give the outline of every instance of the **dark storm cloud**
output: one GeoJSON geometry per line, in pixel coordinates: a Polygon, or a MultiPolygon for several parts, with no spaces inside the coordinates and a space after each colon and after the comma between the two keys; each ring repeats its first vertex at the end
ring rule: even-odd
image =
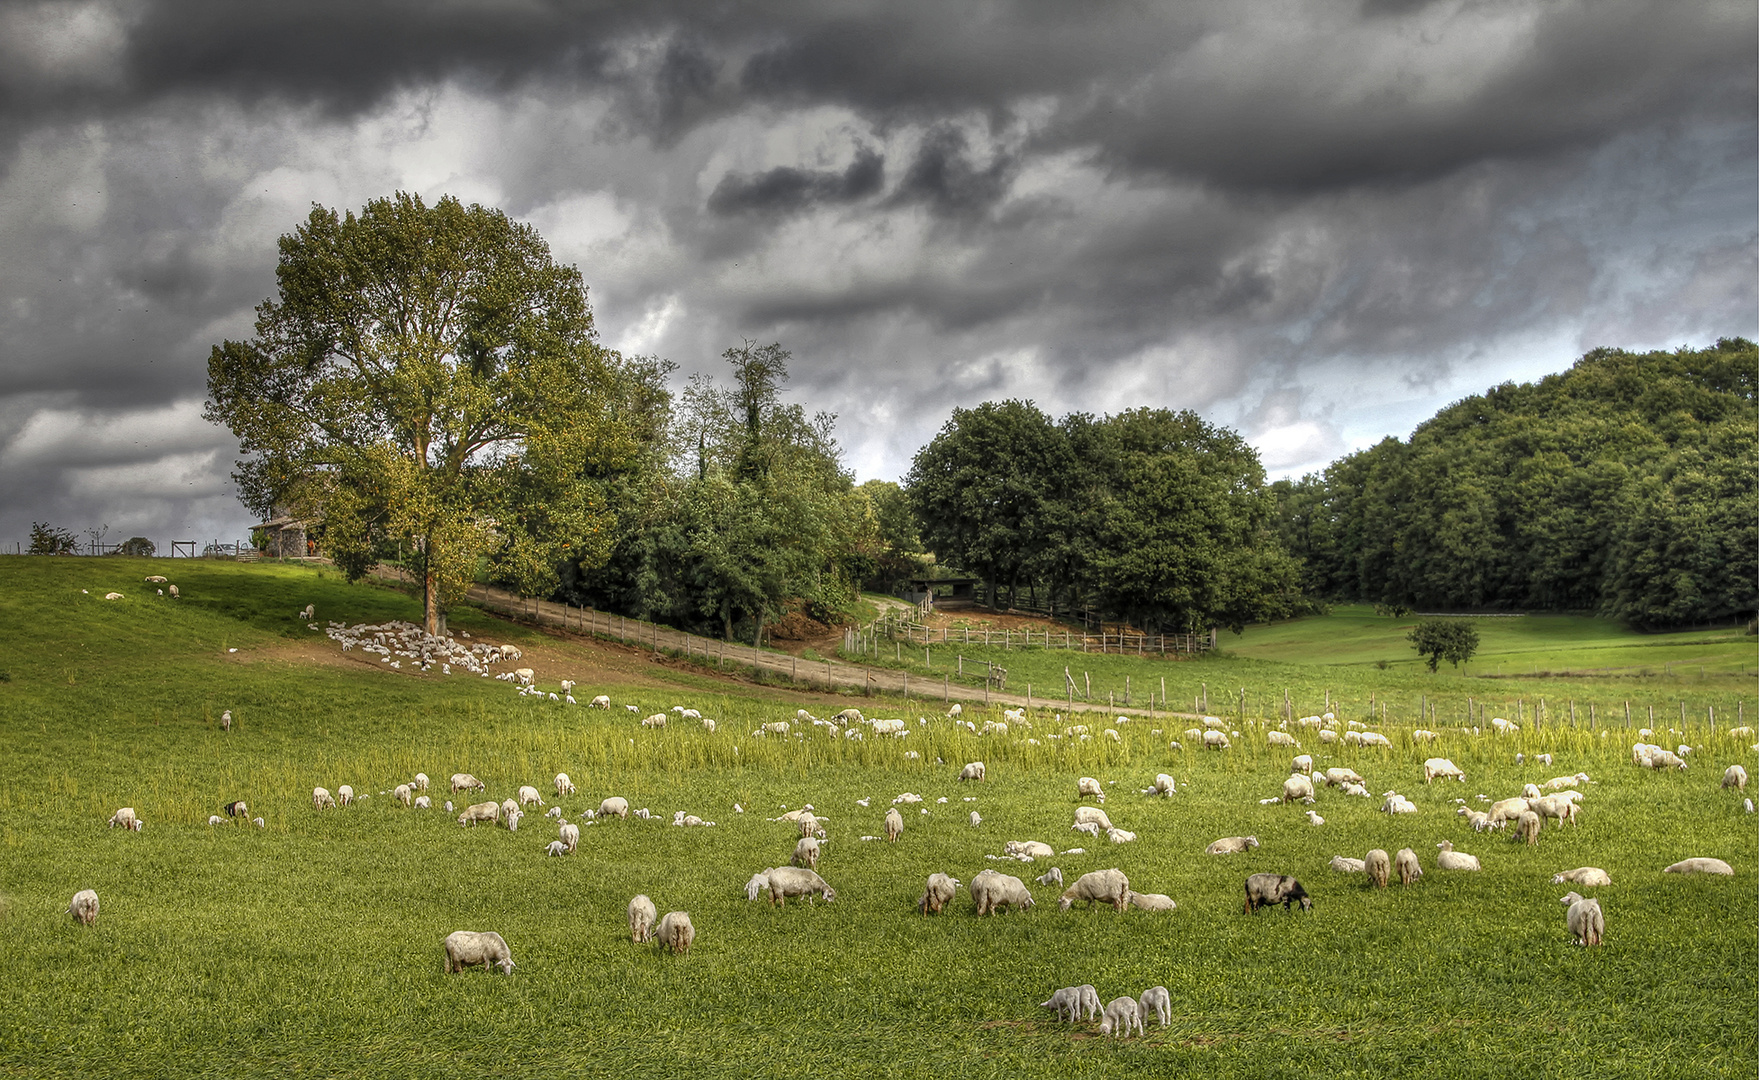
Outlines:
{"type": "Polygon", "coordinates": [[[850,165],[842,171],[813,171],[781,166],[756,175],[727,173],[708,198],[707,209],[718,215],[752,214],[779,215],[798,213],[819,205],[833,205],[853,202],[876,194],[884,184],[884,157],[864,147],[859,149],[850,165]]]}
{"type": "Polygon", "coordinates": [[[898,204],[923,203],[941,217],[968,218],[984,214],[1003,198],[1016,163],[1001,153],[981,168],[969,158],[967,138],[961,130],[941,124],[926,133],[916,155],[892,198],[898,204]]]}

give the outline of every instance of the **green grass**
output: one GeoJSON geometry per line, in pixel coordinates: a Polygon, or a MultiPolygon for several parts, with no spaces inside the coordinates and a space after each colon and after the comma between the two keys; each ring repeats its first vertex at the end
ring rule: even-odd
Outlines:
{"type": "MultiPolygon", "coordinates": [[[[898,702],[860,703],[868,715],[907,715],[907,739],[753,738],[751,731],[808,700],[652,665],[656,686],[582,686],[651,710],[692,703],[721,722],[713,735],[692,724],[644,731],[631,718],[515,697],[504,683],[275,660],[287,643],[319,638],[290,615],[315,601],[320,623],[415,616],[410,597],[302,568],[130,559],[0,559],[0,630],[14,679],[0,683],[0,910],[8,945],[1,959],[0,1074],[26,1076],[928,1076],[1438,1076],[1751,1077],[1759,1065],[1751,1018],[1756,985],[1754,821],[1716,783],[1723,763],[1754,758],[1744,744],[1689,728],[1703,748],[1687,773],[1653,774],[1630,767],[1626,734],[1552,725],[1497,739],[1445,728],[1438,749],[1466,769],[1470,783],[1425,788],[1406,724],[1391,751],[1328,749],[1318,764],[1346,763],[1419,802],[1420,815],[1390,820],[1371,801],[1322,792],[1317,829],[1294,807],[1257,805],[1278,790],[1287,762],[1252,714],[1229,754],[1168,750],[1175,722],[1138,720],[1086,742],[1050,738],[1058,725],[1042,710],[1007,739],[979,736],[898,702]],[[1170,915],[1055,910],[1054,890],[1036,887],[1037,911],[977,921],[964,893],[940,919],[913,912],[927,873],[1042,872],[986,859],[1006,838],[1092,850],[1056,860],[1066,874],[1119,865],[1140,890],[1170,893],[1181,907],[1170,915]],[[470,770],[499,798],[568,770],[581,792],[561,802],[570,818],[614,793],[662,817],[588,827],[576,857],[543,858],[549,823],[532,816],[519,831],[458,828],[445,813],[399,809],[380,793],[420,769],[435,779],[470,770]],[[1595,777],[1578,829],[1548,830],[1534,848],[1464,830],[1448,802],[1582,768],[1595,777]],[[809,800],[831,819],[822,870],[839,901],[775,909],[743,900],[744,879],[792,849],[790,827],[762,820],[809,800]],[[1035,1007],[1054,987],[1092,981],[1106,999],[1163,983],[1173,994],[1174,1024],[1138,1040],[1105,1043],[1035,1007]],[[1570,947],[1550,873],[1588,863],[1608,869],[1606,946],[1570,947]],[[700,936],[687,958],[628,942],[623,907],[636,891],[692,914],[700,936]],[[458,928],[500,930],[519,964],[511,977],[441,974],[441,939],[458,928]],[[1376,892],[1324,863],[1375,846],[1416,848],[1430,871],[1411,888],[1376,892]],[[1077,775],[1115,781],[1105,809],[1140,842],[1104,848],[1067,830],[1077,775]],[[1317,898],[1313,913],[1240,915],[1240,881],[1260,869],[1297,873],[1317,898]],[[928,798],[897,846],[869,842],[891,797],[909,789],[928,798]],[[1663,876],[1666,863],[1700,853],[1730,860],[1735,879],[1663,876]],[[1432,845],[1444,838],[1483,858],[1481,875],[1435,872],[1432,845]],[[348,783],[374,797],[350,811],[313,812],[309,791],[348,783]],[[267,829],[204,825],[224,800],[244,797],[267,829]],[[85,886],[103,898],[97,927],[80,929],[61,910],[85,886]],[[1234,858],[1200,854],[1210,839],[1248,832],[1264,846],[1234,858]],[[130,583],[156,569],[188,597],[174,605],[130,583]],[[138,835],[102,827],[119,805],[134,805],[149,825],[138,835]],[[1173,772],[1184,790],[1167,801],[1139,795],[1157,771],[1173,772]],[[988,783],[956,784],[959,764],[985,759],[988,783]],[[1516,767],[1518,751],[1555,753],[1554,769],[1516,767]],[[716,820],[714,829],[672,828],[674,809],[716,820]],[[228,707],[241,723],[227,735],[213,721],[228,707]]],[[[1388,672],[1234,656],[1152,670],[1315,672],[1354,694],[1388,672]]],[[[539,641],[535,633],[462,612],[451,623],[500,640],[539,641]]],[[[1480,680],[1537,698],[1556,680],[1480,680]]]]}

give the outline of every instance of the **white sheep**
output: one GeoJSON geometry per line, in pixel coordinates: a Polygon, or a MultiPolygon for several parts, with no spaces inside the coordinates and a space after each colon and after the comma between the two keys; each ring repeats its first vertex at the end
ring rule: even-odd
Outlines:
{"type": "Polygon", "coordinates": [[[1665,868],[1663,872],[1685,874],[1700,873],[1725,876],[1732,876],[1734,872],[1731,866],[1721,859],[1705,857],[1694,857],[1677,862],[1665,868]]]}
{"type": "Polygon", "coordinates": [[[1113,844],[1131,843],[1136,841],[1137,837],[1136,832],[1115,828],[1107,830],[1107,837],[1113,844]]]}
{"type": "Polygon", "coordinates": [[[431,798],[426,795],[416,796],[413,802],[414,809],[431,809],[431,798]]]}
{"type": "Polygon", "coordinates": [[[1130,887],[1126,875],[1116,867],[1084,874],[1059,896],[1059,909],[1066,912],[1077,900],[1086,900],[1089,910],[1097,900],[1109,902],[1119,914],[1126,910],[1130,887]]]}
{"type": "Polygon", "coordinates": [[[1212,855],[1219,855],[1239,853],[1259,846],[1259,842],[1255,835],[1240,837],[1227,837],[1216,840],[1206,847],[1205,852],[1212,855]]]}
{"type": "Polygon", "coordinates": [[[1272,730],[1267,733],[1267,745],[1279,746],[1300,747],[1292,735],[1282,731],[1272,730]]]}
{"type": "Polygon", "coordinates": [[[478,821],[498,822],[501,812],[501,808],[499,804],[492,802],[485,802],[467,806],[457,819],[460,826],[474,826],[478,821]]]}
{"type": "Polygon", "coordinates": [[[770,888],[769,879],[762,873],[754,874],[745,887],[746,900],[755,901],[766,891],[770,888]]]}
{"type": "Polygon", "coordinates": [[[816,870],[820,855],[820,848],[818,840],[812,837],[801,837],[796,844],[791,859],[792,865],[816,870]]]}
{"type": "Polygon", "coordinates": [[[1071,1022],[1100,1015],[1101,1007],[1096,989],[1089,983],[1076,987],[1067,987],[1055,991],[1047,1001],[1040,1003],[1040,1007],[1056,1009],[1059,1020],[1066,1019],[1071,1022]]]}
{"type": "Polygon", "coordinates": [[[1522,813],[1527,812],[1530,808],[1525,798],[1509,798],[1492,803],[1489,813],[1489,828],[1502,828],[1510,821],[1518,821],[1522,813]]]}
{"type": "Polygon", "coordinates": [[[1177,906],[1170,896],[1163,894],[1143,893],[1130,890],[1127,895],[1126,905],[1142,911],[1157,912],[1174,911],[1177,906]]]}
{"type": "MultiPolygon", "coordinates": [[[[641,722],[643,727],[657,729],[666,727],[667,721],[667,716],[663,713],[656,713],[643,718],[641,722]]],[[[767,724],[763,726],[766,730],[772,726],[767,724]]]]}
{"type": "Polygon", "coordinates": [[[1563,776],[1552,778],[1542,785],[1542,789],[1546,791],[1557,791],[1576,788],[1581,784],[1590,782],[1588,775],[1584,772],[1569,776],[1563,776]]]}
{"type": "Polygon", "coordinates": [[[350,785],[344,784],[339,786],[336,792],[336,800],[338,805],[344,808],[350,806],[354,802],[355,796],[354,791],[350,785]]]}
{"type": "Polygon", "coordinates": [[[625,819],[629,818],[630,810],[627,800],[621,797],[612,796],[607,798],[602,801],[596,812],[597,817],[606,817],[615,816],[625,819]]]}
{"type": "Polygon", "coordinates": [[[1610,875],[1603,869],[1596,867],[1582,867],[1558,873],[1551,878],[1552,884],[1569,883],[1581,885],[1585,887],[1600,887],[1612,885],[1610,875]]]}
{"type": "Polygon", "coordinates": [[[1540,815],[1532,810],[1526,810],[1520,816],[1517,823],[1517,835],[1530,845],[1536,845],[1542,828],[1542,821],[1540,815]]]}
{"type": "Polygon", "coordinates": [[[1418,809],[1415,804],[1405,797],[1395,792],[1388,792],[1381,810],[1390,815],[1418,813],[1418,809]]]}
{"type": "Polygon", "coordinates": [[[895,806],[887,810],[884,821],[884,830],[887,841],[895,843],[901,835],[904,829],[903,820],[895,806]]]}
{"type": "Polygon", "coordinates": [[[1044,874],[1035,879],[1036,883],[1046,886],[1062,887],[1064,883],[1063,875],[1059,867],[1052,866],[1044,874]]]}
{"type": "Polygon", "coordinates": [[[1330,868],[1337,872],[1350,873],[1362,873],[1366,867],[1364,859],[1359,859],[1336,855],[1330,861],[1330,868]]]}
{"type": "Polygon", "coordinates": [[[1314,767],[1312,756],[1308,754],[1301,754],[1292,759],[1291,766],[1291,771],[1311,775],[1314,767]]]}
{"type": "Polygon", "coordinates": [[[1344,786],[1350,784],[1361,784],[1365,782],[1363,777],[1352,769],[1345,767],[1333,767],[1325,770],[1324,781],[1327,786],[1344,786]]]}
{"type": "Polygon", "coordinates": [[[1121,1035],[1127,1038],[1133,1027],[1139,1035],[1143,1033],[1141,1013],[1137,999],[1129,997],[1118,997],[1106,1005],[1103,1011],[1099,1031],[1102,1036],[1121,1035]]]}
{"type": "Polygon", "coordinates": [[[1411,848],[1401,848],[1394,857],[1394,866],[1401,885],[1407,886],[1423,874],[1418,858],[1411,848]]]}
{"type": "Polygon", "coordinates": [[[1048,858],[1053,857],[1056,853],[1055,849],[1049,845],[1035,840],[1027,841],[1007,841],[1004,845],[1004,852],[1008,855],[1018,858],[1023,856],[1028,859],[1048,858]]]}
{"type": "Polygon", "coordinates": [[[400,784],[395,787],[393,791],[393,801],[400,805],[410,806],[413,800],[412,792],[410,786],[406,784],[400,784]]]}
{"type": "Polygon", "coordinates": [[[1463,772],[1447,758],[1427,758],[1423,764],[1425,783],[1431,783],[1436,777],[1451,778],[1463,783],[1465,778],[1463,772]]]}
{"type": "Polygon", "coordinates": [[[985,763],[981,761],[976,761],[965,764],[958,778],[961,781],[984,781],[986,770],[985,763]]]}
{"type": "Polygon", "coordinates": [[[974,876],[967,889],[974,901],[976,914],[980,916],[993,915],[998,908],[1011,908],[1016,911],[1030,910],[1035,904],[1025,883],[1018,878],[990,869],[985,869],[974,876]]]}
{"type": "Polygon", "coordinates": [[[785,907],[785,898],[791,896],[822,896],[828,903],[836,899],[836,893],[814,870],[791,867],[765,868],[761,875],[767,880],[772,905],[785,907]]]}
{"type": "Polygon", "coordinates": [[[688,913],[683,911],[671,911],[661,918],[653,935],[661,947],[676,955],[687,954],[694,942],[696,931],[688,913]]]}
{"type": "Polygon", "coordinates": [[[100,905],[97,893],[90,889],[84,889],[74,893],[66,912],[86,927],[94,925],[98,915],[100,905]]]}
{"type": "Polygon", "coordinates": [[[653,938],[657,911],[654,902],[645,894],[638,894],[627,904],[627,920],[633,944],[641,944],[653,938]]]}
{"type": "Polygon", "coordinates": [[[454,931],[444,941],[446,956],[446,974],[461,972],[466,965],[482,964],[486,970],[498,965],[504,974],[509,974],[515,965],[505,942],[497,932],[454,931]]]}
{"type": "Polygon", "coordinates": [[[1452,842],[1444,840],[1438,844],[1437,868],[1443,870],[1474,871],[1481,870],[1480,860],[1474,855],[1454,851],[1452,842]]]}
{"type": "Polygon", "coordinates": [[[326,788],[316,786],[313,790],[313,801],[314,809],[322,810],[328,808],[335,808],[336,804],[331,794],[326,788]]]}
{"type": "Polygon", "coordinates": [[[521,785],[517,793],[517,804],[522,807],[531,805],[542,806],[546,805],[538,789],[530,785],[521,785]]]}
{"type": "Polygon", "coordinates": [[[919,899],[918,907],[920,914],[939,914],[954,897],[959,881],[944,873],[933,873],[927,879],[924,895],[919,899]]]}
{"type": "Polygon", "coordinates": [[[1202,744],[1206,749],[1217,750],[1226,750],[1231,748],[1231,744],[1226,734],[1218,730],[1207,730],[1202,733],[1202,744]]]}
{"type": "Polygon", "coordinates": [[[570,853],[576,852],[579,844],[580,832],[579,826],[572,823],[564,822],[559,825],[559,841],[565,845],[570,853]]]}
{"type": "Polygon", "coordinates": [[[1311,826],[1323,826],[1325,823],[1325,819],[1315,811],[1309,810],[1305,812],[1311,826]]]}
{"type": "Polygon", "coordinates": [[[548,856],[557,857],[566,856],[569,850],[566,844],[560,840],[554,840],[549,842],[545,849],[548,856]]]}
{"type": "Polygon", "coordinates": [[[555,775],[553,783],[558,799],[566,795],[576,795],[576,789],[574,784],[564,771],[555,775]]]}
{"type": "Polygon", "coordinates": [[[1586,946],[1597,946],[1601,944],[1604,934],[1604,916],[1597,899],[1585,899],[1573,891],[1560,898],[1560,902],[1568,906],[1567,915],[1567,927],[1577,943],[1586,946]]]}
{"type": "Polygon", "coordinates": [[[466,790],[486,790],[486,784],[471,774],[467,773],[455,773],[450,777],[451,790],[454,794],[466,790]]]}
{"type": "Polygon", "coordinates": [[[1748,774],[1742,765],[1734,764],[1726,769],[1722,778],[1721,786],[1724,790],[1731,787],[1744,791],[1748,781],[1748,774]]]}
{"type": "Polygon", "coordinates": [[[982,817],[978,811],[972,810],[969,815],[969,822],[972,827],[980,827],[983,821],[982,817]]]}
{"type": "Polygon", "coordinates": [[[1315,791],[1311,779],[1306,775],[1295,773],[1286,778],[1283,784],[1281,801],[1285,803],[1300,801],[1312,802],[1315,798],[1315,791]]]}
{"type": "Polygon", "coordinates": [[[1153,793],[1163,796],[1169,796],[1177,791],[1174,779],[1170,774],[1160,773],[1155,776],[1153,793]]]}
{"type": "Polygon", "coordinates": [[[1079,806],[1074,811],[1074,821],[1075,825],[1090,824],[1098,826],[1102,830],[1108,830],[1114,827],[1105,811],[1097,807],[1079,806]]]}
{"type": "Polygon", "coordinates": [[[417,772],[410,786],[415,790],[426,792],[431,784],[429,778],[425,773],[417,772]]]}
{"type": "Polygon", "coordinates": [[[592,708],[607,709],[611,708],[611,702],[608,695],[600,695],[596,696],[589,701],[588,707],[592,708]]]}
{"type": "MultiPolygon", "coordinates": [[[[1530,807],[1544,817],[1557,819],[1559,826],[1567,820],[1575,826],[1578,813],[1578,807],[1575,799],[1561,795],[1548,795],[1530,801],[1530,807]]],[[[1572,796],[1578,793],[1570,792],[1572,796]]]]}
{"type": "Polygon", "coordinates": [[[1364,860],[1364,872],[1374,886],[1378,888],[1386,888],[1389,882],[1391,861],[1387,851],[1377,848],[1369,851],[1364,860]]]}
{"type": "Polygon", "coordinates": [[[1160,1027],[1164,1028],[1170,1026],[1171,1012],[1171,1003],[1170,994],[1166,987],[1157,985],[1146,990],[1138,1000],[1139,1009],[1144,1017],[1152,1011],[1158,1018],[1160,1027]]]}
{"type": "Polygon", "coordinates": [[[140,831],[142,824],[133,807],[124,807],[117,810],[108,821],[108,827],[122,827],[130,831],[140,831]]]}

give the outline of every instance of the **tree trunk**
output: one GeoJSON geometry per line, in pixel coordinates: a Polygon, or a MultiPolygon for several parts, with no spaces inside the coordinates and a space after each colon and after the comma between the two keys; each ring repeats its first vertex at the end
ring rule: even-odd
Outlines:
{"type": "Polygon", "coordinates": [[[424,630],[429,636],[440,637],[445,634],[445,618],[437,603],[437,585],[436,576],[431,568],[424,568],[423,579],[424,630]]]}
{"type": "Polygon", "coordinates": [[[721,612],[724,628],[724,640],[732,643],[734,639],[733,621],[730,604],[724,601],[721,606],[721,612]]]}

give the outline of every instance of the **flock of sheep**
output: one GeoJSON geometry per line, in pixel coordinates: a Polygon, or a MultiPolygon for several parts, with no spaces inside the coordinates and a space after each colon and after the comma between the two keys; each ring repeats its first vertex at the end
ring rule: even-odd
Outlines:
{"type": "MultiPolygon", "coordinates": [[[[390,666],[409,658],[419,669],[458,667],[487,678],[494,663],[519,659],[518,649],[429,638],[410,623],[349,627],[333,622],[328,633],[345,648],[375,652],[390,666]]],[[[1589,776],[1580,771],[1526,787],[1521,795],[1495,801],[1478,794],[1483,811],[1458,797],[1457,814],[1478,834],[1512,825],[1526,844],[1537,843],[1545,819],[1576,825],[1589,776]]],[[[818,873],[828,821],[809,804],[770,819],[798,832],[787,864],[761,868],[744,884],[745,897],[782,907],[789,898],[834,901],[838,893],[818,873]]],[[[1041,1005],[1072,1021],[1099,1017],[1101,1035],[1140,1033],[1151,1010],[1165,1027],[1170,1023],[1170,995],[1160,986],[1101,1005],[1093,985],[1061,988],[1041,1005]]],[[[1059,889],[1058,906],[1107,904],[1115,910],[1174,911],[1178,905],[1166,894],[1137,892],[1117,867],[1084,873],[1065,888],[1061,868],[1052,866],[1033,883],[1059,889]]],[[[1294,755],[1279,794],[1260,802],[1312,806],[1325,787],[1368,798],[1366,779],[1348,766],[1317,770],[1311,754],[1294,755]]],[[[688,911],[672,911],[660,917],[652,899],[643,893],[630,900],[626,913],[632,943],[655,942],[673,954],[688,954],[697,934],[688,911]]],[[[833,738],[909,735],[904,720],[867,719],[854,708],[821,720],[802,709],[790,720],[767,722],[751,733],[757,737],[787,736],[795,724],[828,729],[833,738]]],[[[1035,908],[1031,888],[1021,879],[991,867],[979,871],[965,885],[977,917],[1035,908]]],[[[511,949],[496,931],[460,931],[448,935],[443,944],[448,974],[473,966],[512,972],[511,949]]],[[[1079,777],[1071,830],[1116,844],[1135,842],[1138,834],[1115,826],[1103,808],[1107,791],[1096,777],[1079,777]]],[[[1363,874],[1378,889],[1395,877],[1408,886],[1425,872],[1411,847],[1390,855],[1378,847],[1359,859],[1338,855],[1328,865],[1338,872],[1363,874]]],[[[527,812],[546,805],[542,792],[527,783],[511,798],[470,803],[457,814],[458,826],[498,825],[514,833],[527,812]]],[[[1244,912],[1270,906],[1310,910],[1314,899],[1293,875],[1255,872],[1244,883],[1244,912]]],[[[1601,944],[1606,921],[1597,899],[1571,892],[1562,898],[1571,939],[1587,947],[1601,944]]],[[[1334,715],[1295,720],[1296,729],[1315,728],[1322,744],[1388,745],[1384,737],[1352,721],[1341,734],[1334,715]]],[[[939,871],[929,876],[916,907],[923,916],[944,913],[963,883],[939,871]]],[[[544,849],[547,856],[573,856],[580,846],[581,828],[554,805],[545,815],[556,822],[557,836],[544,849]]],[[[1009,710],[980,729],[954,704],[947,718],[975,732],[1033,731],[1024,710],[1009,710]]],[[[1030,863],[1056,857],[1057,848],[1038,840],[1009,840],[990,859],[1030,863]]],[[[1640,741],[1633,749],[1633,763],[1646,768],[1684,768],[1689,746],[1672,752],[1640,741]]],[[[646,808],[632,811],[627,799],[611,795],[578,816],[589,826],[607,818],[654,818],[646,808]]],[[[432,809],[427,775],[419,773],[388,792],[394,804],[419,810],[432,809]]],[[[345,785],[313,788],[314,811],[342,810],[369,797],[345,785]]],[[[883,840],[897,844],[906,830],[902,809],[924,801],[905,791],[882,814],[883,840]]],[[[1436,845],[1438,871],[1480,871],[1480,861],[1444,840],[1436,845]]],[[[1215,717],[1184,734],[1216,751],[1231,748],[1230,735],[1215,717]]],[[[1551,881],[1590,888],[1610,886],[1610,875],[1594,866],[1559,872],[1551,881]]],[[[96,923],[98,894],[87,888],[74,895],[67,911],[86,927],[96,923]]],[[[1668,873],[1733,874],[1721,859],[1696,857],[1666,867],[1668,873]]],[[[1423,762],[1423,781],[1465,781],[1464,772],[1444,757],[1423,762]]],[[[1216,839],[1204,851],[1217,857],[1257,849],[1256,835],[1216,839]]],[[[468,772],[449,776],[452,796],[486,792],[487,784],[468,772]]],[[[1180,789],[1171,774],[1159,773],[1142,795],[1169,799],[1180,789]]],[[[1389,789],[1380,809],[1391,816],[1418,812],[1414,802],[1389,789]]],[[[226,803],[209,824],[253,819],[242,800],[226,803]]],[[[131,806],[113,814],[108,825],[138,832],[144,824],[131,806]]],[[[957,780],[982,784],[988,776],[983,761],[964,763],[957,780]]],[[[675,705],[670,714],[713,731],[715,722],[693,709],[675,705]]],[[[521,669],[498,677],[518,683],[522,694],[537,693],[532,671],[521,669]]],[[[1747,771],[1737,764],[1725,770],[1722,787],[1745,790],[1747,771]]],[[[1266,733],[1269,745],[1301,749],[1295,735],[1280,728],[1266,733]]],[[[558,801],[577,792],[565,772],[550,782],[558,801]]],[[[1076,724],[1046,738],[1091,739],[1087,726],[1076,724]]],[[[673,825],[710,827],[715,823],[679,810],[673,825]]],[[[546,697],[573,703],[571,682],[546,697]]],[[[665,727],[667,712],[643,717],[645,727],[665,727]]],[[[602,694],[588,705],[609,710],[611,700],[602,694]]],[[[1061,855],[1086,855],[1082,846],[1061,851],[1061,855]]],[[[1535,764],[1551,765],[1551,755],[1535,755],[1535,764]]],[[[1309,822],[1324,825],[1316,811],[1307,810],[1309,822]]],[[[968,820],[979,827],[983,818],[973,809],[968,820]]],[[[1419,742],[1437,734],[1418,731],[1419,742]]]]}

